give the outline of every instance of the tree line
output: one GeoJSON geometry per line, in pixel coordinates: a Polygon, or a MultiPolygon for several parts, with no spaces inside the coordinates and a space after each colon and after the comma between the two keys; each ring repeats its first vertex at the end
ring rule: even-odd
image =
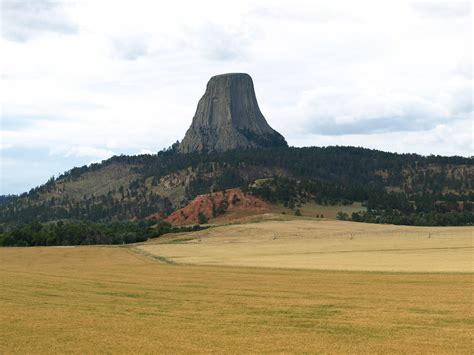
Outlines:
{"type": "Polygon", "coordinates": [[[6,226],[0,227],[0,246],[17,246],[21,247],[34,246],[60,246],[81,245],[104,244],[124,244],[142,242],[152,238],[156,238],[168,233],[172,233],[196,231],[206,228],[199,225],[188,227],[173,227],[169,222],[163,221],[150,221],[99,223],[71,220],[61,220],[56,222],[42,223],[35,221],[29,223],[12,226],[6,226]]]}

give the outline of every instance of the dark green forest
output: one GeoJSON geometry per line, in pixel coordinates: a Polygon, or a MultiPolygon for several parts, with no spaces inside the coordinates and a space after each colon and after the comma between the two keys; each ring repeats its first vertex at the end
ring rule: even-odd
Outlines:
{"type": "Polygon", "coordinates": [[[66,221],[61,220],[53,223],[42,223],[35,221],[29,223],[12,226],[0,227],[0,246],[56,246],[79,245],[108,244],[124,244],[142,242],[152,238],[156,238],[164,234],[171,233],[197,231],[203,228],[199,225],[191,227],[174,227],[169,223],[165,221],[158,222],[154,221],[123,222],[97,223],[69,220],[66,221]]]}

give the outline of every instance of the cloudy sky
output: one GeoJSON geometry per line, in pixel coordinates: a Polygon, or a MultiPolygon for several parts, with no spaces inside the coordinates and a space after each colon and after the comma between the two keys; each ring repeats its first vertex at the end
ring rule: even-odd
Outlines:
{"type": "Polygon", "coordinates": [[[102,160],[116,154],[134,154],[158,151],[183,137],[210,76],[227,72],[247,72],[253,77],[259,104],[270,125],[282,133],[290,144],[296,146],[356,145],[389,151],[468,156],[473,155],[472,90],[472,10],[470,1],[336,1],[275,1],[179,1],[145,1],[135,0],[93,1],[1,0],[0,62],[1,66],[0,107],[1,123],[1,194],[23,192],[72,167],[102,160]]]}

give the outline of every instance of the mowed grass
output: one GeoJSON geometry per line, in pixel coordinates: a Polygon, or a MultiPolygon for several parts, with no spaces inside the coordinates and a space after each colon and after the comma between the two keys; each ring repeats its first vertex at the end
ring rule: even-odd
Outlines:
{"type": "Polygon", "coordinates": [[[267,220],[257,223],[236,224],[218,227],[198,232],[166,236],[139,246],[140,250],[176,263],[187,264],[240,266],[283,268],[380,271],[425,272],[473,272],[474,227],[421,227],[382,225],[340,221],[299,218],[293,217],[287,220],[267,220]]]}
{"type": "Polygon", "coordinates": [[[271,352],[306,353],[472,353],[473,311],[472,305],[473,283],[472,274],[461,273],[439,274],[347,272],[238,267],[167,265],[123,247],[77,247],[73,248],[0,248],[0,353],[196,353],[208,352],[225,353],[271,352]]]}

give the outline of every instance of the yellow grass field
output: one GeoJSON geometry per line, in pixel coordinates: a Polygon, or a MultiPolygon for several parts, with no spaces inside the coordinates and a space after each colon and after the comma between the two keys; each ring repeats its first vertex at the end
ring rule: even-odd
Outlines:
{"type": "Polygon", "coordinates": [[[474,227],[418,227],[382,225],[325,220],[293,219],[284,221],[264,221],[260,223],[238,224],[218,227],[199,232],[162,237],[153,242],[138,246],[139,250],[175,263],[188,264],[239,266],[312,269],[420,272],[473,272],[474,227]]]}
{"type": "MultiPolygon", "coordinates": [[[[254,224],[226,226],[190,234],[171,236],[145,244],[115,247],[66,247],[0,248],[0,354],[61,353],[263,353],[413,353],[471,354],[473,350],[474,314],[472,297],[474,290],[473,272],[416,272],[427,268],[425,250],[461,251],[470,247],[466,240],[472,241],[472,228],[444,228],[428,229],[343,223],[332,221],[270,221],[254,224]],[[351,254],[353,249],[366,250],[369,244],[378,250],[386,244],[400,252],[379,265],[398,265],[395,258],[414,248],[421,256],[420,263],[408,272],[348,271],[298,269],[318,260],[308,259],[301,265],[289,265],[301,250],[300,239],[308,241],[308,250],[313,254],[318,240],[331,258],[360,260],[356,268],[363,268],[362,259],[351,254]],[[262,255],[263,245],[287,242],[274,249],[270,248],[266,267],[167,264],[166,262],[191,262],[191,256],[176,256],[186,249],[204,256],[203,245],[209,249],[205,260],[222,265],[228,257],[248,266],[245,255],[238,259],[244,245],[262,255]],[[230,255],[227,246],[237,247],[236,255],[230,255]],[[285,260],[282,266],[278,261],[277,249],[285,260]],[[220,260],[215,259],[219,252],[228,255],[220,260]],[[163,255],[163,248],[176,247],[163,255]],[[317,232],[311,223],[321,223],[317,232]],[[430,245],[422,249],[425,238],[430,245]],[[377,236],[382,238],[379,244],[373,239],[377,236]],[[340,252],[345,244],[347,253],[340,252]]],[[[466,271],[465,263],[443,256],[438,263],[441,269],[466,271]]],[[[199,256],[194,262],[203,262],[199,256]]]]}

